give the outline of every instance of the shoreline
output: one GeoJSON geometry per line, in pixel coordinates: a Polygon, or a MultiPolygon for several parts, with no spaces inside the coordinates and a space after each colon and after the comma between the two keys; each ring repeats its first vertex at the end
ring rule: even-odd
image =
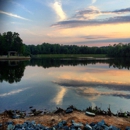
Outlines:
{"type": "MultiPolygon", "coordinates": [[[[52,127],[62,121],[67,121],[67,126],[69,126],[70,128],[71,124],[72,120],[73,120],[78,123],[86,124],[87,123],[89,124],[93,123],[97,123],[103,120],[109,127],[112,126],[116,127],[122,130],[124,130],[127,128],[125,127],[130,127],[130,117],[128,118],[118,117],[105,115],[105,116],[98,115],[94,117],[88,116],[87,114],[86,116],[84,112],[73,111],[75,112],[67,114],[63,113],[54,114],[54,113],[47,114],[36,116],[32,116],[24,118],[14,119],[6,117],[8,118],[5,118],[6,123],[7,122],[12,122],[16,125],[18,124],[22,124],[27,121],[31,121],[30,122],[34,121],[37,123],[35,124],[40,124],[46,127],[52,127]]],[[[0,124],[1,122],[1,116],[0,118],[0,124]]]]}
{"type": "Polygon", "coordinates": [[[3,60],[26,60],[31,59],[31,57],[19,56],[11,56],[9,57],[5,56],[0,56],[0,60],[2,61],[3,60]]]}
{"type": "MultiPolygon", "coordinates": [[[[120,117],[117,115],[112,115],[114,114],[107,115],[109,114],[108,111],[111,111],[109,110],[108,109],[106,116],[105,114],[103,115],[99,114],[91,115],[86,114],[86,111],[90,110],[88,109],[84,111],[79,110],[72,106],[70,106],[65,110],[61,108],[57,108],[57,110],[50,112],[45,109],[44,111],[37,110],[32,107],[28,107],[30,108],[30,112],[28,116],[24,115],[26,116],[20,117],[18,116],[20,111],[16,110],[11,110],[7,112],[7,111],[4,112],[0,114],[0,124],[2,124],[4,122],[12,122],[15,124],[13,125],[22,124],[27,121],[31,122],[35,121],[37,123],[35,124],[40,124],[46,127],[52,127],[62,121],[66,121],[67,122],[67,126],[70,127],[72,123],[73,120],[78,123],[82,123],[84,126],[87,122],[89,124],[93,123],[98,124],[98,122],[105,121],[108,127],[113,126],[118,128],[122,130],[124,130],[127,128],[125,127],[130,127],[130,111],[128,116],[120,117]],[[16,114],[15,116],[17,117],[13,117],[13,118],[9,115],[10,111],[12,111],[16,114]]],[[[21,114],[25,112],[26,111],[22,111],[21,114]]]]}

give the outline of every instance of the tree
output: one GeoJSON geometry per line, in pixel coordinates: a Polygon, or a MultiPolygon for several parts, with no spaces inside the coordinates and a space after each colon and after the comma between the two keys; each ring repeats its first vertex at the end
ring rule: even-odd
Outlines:
{"type": "Polygon", "coordinates": [[[7,56],[9,50],[10,51],[16,51],[20,54],[23,54],[24,49],[23,46],[22,40],[19,36],[19,34],[15,32],[13,33],[10,31],[6,32],[8,33],[4,33],[1,35],[0,33],[0,54],[2,55],[6,54],[7,56]]]}

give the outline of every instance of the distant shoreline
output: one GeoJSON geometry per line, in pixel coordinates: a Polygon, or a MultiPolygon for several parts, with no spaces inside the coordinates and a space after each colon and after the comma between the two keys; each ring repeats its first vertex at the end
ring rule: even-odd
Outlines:
{"type": "Polygon", "coordinates": [[[31,57],[34,58],[109,58],[104,54],[40,54],[36,55],[32,55],[31,57]]]}

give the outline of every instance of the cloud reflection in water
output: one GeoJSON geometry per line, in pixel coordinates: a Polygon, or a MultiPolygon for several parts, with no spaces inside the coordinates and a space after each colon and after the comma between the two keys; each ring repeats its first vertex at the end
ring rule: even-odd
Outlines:
{"type": "Polygon", "coordinates": [[[130,93],[128,93],[117,91],[108,91],[106,92],[94,89],[95,88],[77,88],[79,89],[75,89],[78,94],[83,96],[87,96],[89,99],[90,100],[94,100],[98,98],[100,96],[111,96],[122,97],[128,99],[130,99],[130,93]]]}
{"type": "Polygon", "coordinates": [[[7,93],[0,94],[0,98],[1,97],[11,96],[19,93],[28,89],[29,88],[23,88],[25,89],[20,89],[11,91],[7,93]]]}
{"type": "Polygon", "coordinates": [[[89,100],[94,100],[101,96],[111,96],[122,97],[128,99],[130,99],[130,92],[129,94],[130,89],[130,85],[126,84],[112,83],[113,82],[109,83],[97,82],[93,82],[87,81],[89,82],[82,80],[72,80],[66,79],[62,80],[64,79],[60,79],[56,81],[53,83],[60,85],[60,86],[64,86],[68,88],[73,89],[78,95],[83,96],[87,96],[89,100]],[[105,92],[104,90],[105,88],[105,92]]]}
{"type": "Polygon", "coordinates": [[[57,94],[56,97],[53,98],[52,101],[53,102],[57,105],[61,105],[65,94],[66,94],[67,90],[67,88],[61,87],[60,86],[60,90],[57,94]]]}

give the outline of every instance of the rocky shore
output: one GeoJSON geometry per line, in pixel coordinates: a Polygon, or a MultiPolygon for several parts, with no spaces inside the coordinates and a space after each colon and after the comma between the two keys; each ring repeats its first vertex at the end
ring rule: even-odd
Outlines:
{"type": "Polygon", "coordinates": [[[75,109],[72,108],[74,107],[70,107],[65,110],[61,109],[62,108],[57,108],[57,110],[53,112],[49,112],[45,110],[44,112],[40,111],[37,110],[32,108],[30,113],[29,114],[29,115],[24,116],[23,117],[24,113],[21,117],[20,114],[15,115],[15,117],[10,117],[13,115],[9,115],[9,111],[5,111],[5,112],[0,114],[0,130],[44,130],[55,130],[59,129],[68,130],[74,130],[78,129],[78,130],[82,129],[87,130],[130,130],[130,117],[129,115],[122,117],[117,116],[119,115],[107,115],[109,114],[104,115],[94,114],[96,115],[91,115],[91,111],[89,116],[86,112],[75,109]]]}

